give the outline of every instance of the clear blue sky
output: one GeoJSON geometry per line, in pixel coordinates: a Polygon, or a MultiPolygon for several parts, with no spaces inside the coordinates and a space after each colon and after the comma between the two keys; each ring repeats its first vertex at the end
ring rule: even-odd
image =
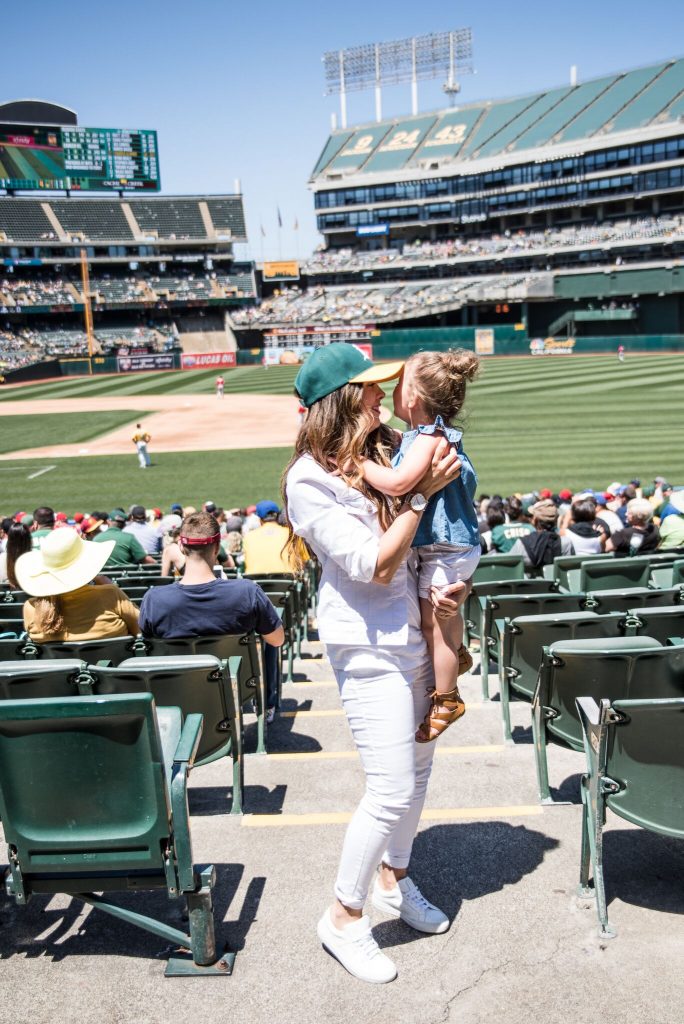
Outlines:
{"type": "MultiPolygon", "coordinates": [[[[331,111],[338,109],[336,97],[324,97],[321,55],[326,50],[470,25],[473,29],[476,75],[463,80],[462,102],[521,93],[567,82],[570,64],[577,64],[580,79],[682,55],[684,30],[683,0],[576,0],[572,5],[530,0],[515,5],[506,0],[447,5],[441,0],[344,0],[340,3],[308,0],[241,2],[230,0],[130,0],[77,6],[37,0],[26,4],[6,3],[0,13],[0,96],[2,100],[30,97],[49,99],[76,109],[83,125],[157,128],[164,193],[233,192],[235,178],[242,179],[252,257],[262,255],[261,223],[264,227],[263,253],[266,258],[304,256],[320,241],[306,182],[329,132],[331,111]],[[276,209],[282,210],[283,227],[279,246],[276,209]]],[[[410,112],[410,86],[388,88],[382,97],[385,116],[410,112]]],[[[373,119],[373,94],[355,93],[349,97],[349,123],[373,119]]],[[[439,83],[420,83],[420,110],[445,106],[439,83]]]]}

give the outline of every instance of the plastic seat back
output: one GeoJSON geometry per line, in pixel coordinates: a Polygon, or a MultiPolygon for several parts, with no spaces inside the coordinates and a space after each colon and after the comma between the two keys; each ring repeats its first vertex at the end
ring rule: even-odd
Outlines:
{"type": "Polygon", "coordinates": [[[684,638],[684,604],[670,607],[659,607],[631,608],[628,615],[636,620],[634,624],[638,634],[642,634],[650,636],[657,640],[664,646],[670,638],[684,638]]]}
{"type": "Polygon", "coordinates": [[[37,647],[28,638],[18,639],[5,638],[0,640],[0,662],[22,660],[25,658],[34,658],[38,656],[37,647]]]}
{"type": "Polygon", "coordinates": [[[612,613],[605,615],[585,611],[538,616],[520,616],[510,622],[510,686],[518,694],[531,701],[535,691],[544,648],[559,642],[598,638],[620,637],[623,633],[624,616],[619,613],[612,613]]]}
{"type": "MultiPolygon", "coordinates": [[[[0,701],[0,812],[6,841],[14,847],[21,875],[49,875],[53,886],[46,891],[70,891],[55,881],[60,876],[87,876],[154,871],[164,877],[164,850],[169,838],[170,807],[162,745],[152,696],[145,692],[127,696],[113,696],[106,700],[84,697],[0,701]]],[[[81,882],[81,889],[98,888],[81,882]]],[[[125,889],[120,876],[117,887],[125,889]]]]}
{"type": "Polygon", "coordinates": [[[609,558],[613,559],[613,555],[598,554],[596,555],[584,555],[558,556],[553,563],[553,578],[559,587],[566,591],[576,592],[582,589],[580,585],[580,568],[583,562],[609,558]]]}
{"type": "Polygon", "coordinates": [[[551,581],[542,578],[532,579],[523,579],[507,579],[487,580],[474,583],[464,605],[463,614],[469,636],[479,636],[482,628],[482,606],[481,599],[496,595],[546,594],[555,591],[555,584],[551,581]]]}
{"type": "Polygon", "coordinates": [[[184,719],[193,712],[204,715],[204,725],[197,756],[198,761],[209,759],[228,751],[230,740],[230,721],[234,718],[227,667],[216,658],[208,655],[132,658],[115,667],[91,666],[89,670],[93,677],[93,694],[106,695],[146,692],[153,695],[158,705],[180,707],[184,719]]]}
{"type": "Polygon", "coordinates": [[[674,561],[672,568],[672,586],[678,587],[684,585],[684,558],[674,561]]]}
{"type": "Polygon", "coordinates": [[[79,694],[78,676],[87,668],[83,661],[71,658],[52,663],[43,663],[35,660],[7,661],[0,662],[0,701],[72,697],[79,694]]]}
{"type": "Polygon", "coordinates": [[[650,565],[647,557],[640,558],[623,558],[583,563],[580,568],[579,589],[587,591],[621,589],[628,587],[646,587],[649,581],[650,573],[650,565]]]}
{"type": "Polygon", "coordinates": [[[586,596],[586,605],[593,610],[602,613],[613,611],[620,611],[627,613],[630,608],[637,606],[644,607],[664,607],[676,605],[680,602],[682,592],[676,587],[661,590],[636,587],[638,588],[625,588],[621,590],[597,590],[589,592],[586,596]]]}
{"type": "Polygon", "coordinates": [[[644,635],[607,640],[597,639],[553,644],[544,659],[545,664],[540,677],[540,704],[552,713],[545,724],[548,732],[576,750],[583,749],[581,726],[576,705],[576,698],[588,696],[598,701],[648,697],[659,698],[684,697],[684,648],[662,647],[655,638],[644,635]]]}
{"type": "Polygon", "coordinates": [[[81,641],[55,641],[43,644],[37,644],[37,658],[45,660],[78,659],[89,664],[94,664],[103,660],[110,661],[113,665],[117,665],[124,660],[135,655],[137,639],[133,636],[120,637],[81,641]]]}
{"type": "Polygon", "coordinates": [[[524,579],[524,560],[522,556],[506,554],[488,554],[482,556],[473,576],[473,583],[485,582],[499,580],[524,579]]]}
{"type": "Polygon", "coordinates": [[[684,838],[684,719],[684,686],[681,697],[674,699],[621,699],[614,701],[612,711],[623,719],[616,723],[607,747],[606,773],[619,787],[616,792],[609,792],[606,798],[607,806],[621,817],[648,830],[679,839],[684,838]]]}
{"type": "Polygon", "coordinates": [[[260,679],[260,669],[256,634],[228,635],[185,638],[144,638],[143,642],[145,646],[147,656],[172,658],[197,655],[208,656],[224,661],[236,658],[242,659],[236,676],[242,705],[256,697],[260,679]]]}

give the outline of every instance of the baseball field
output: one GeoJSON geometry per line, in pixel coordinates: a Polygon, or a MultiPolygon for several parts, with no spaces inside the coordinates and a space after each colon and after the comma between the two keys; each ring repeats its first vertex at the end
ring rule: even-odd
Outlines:
{"type": "MultiPolygon", "coordinates": [[[[198,505],[208,498],[229,507],[278,496],[280,475],[288,459],[298,426],[293,384],[297,367],[241,367],[226,373],[226,395],[221,401],[213,393],[214,372],[178,372],[68,378],[30,385],[4,387],[0,392],[0,508],[5,514],[47,503],[66,512],[138,502],[167,507],[173,502],[198,505]],[[131,437],[138,421],[151,434],[152,467],[140,471],[131,437]]],[[[481,377],[472,385],[463,418],[466,448],[475,463],[482,491],[505,493],[547,487],[604,487],[611,481],[662,474],[676,483],[684,482],[684,452],[680,422],[684,383],[684,355],[631,355],[621,365],[614,356],[493,358],[483,361],[481,377]]],[[[388,384],[386,404],[391,409],[391,388],[388,384]]]]}

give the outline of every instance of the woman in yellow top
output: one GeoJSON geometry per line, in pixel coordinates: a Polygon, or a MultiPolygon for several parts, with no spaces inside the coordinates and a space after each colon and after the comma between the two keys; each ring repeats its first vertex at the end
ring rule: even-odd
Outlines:
{"type": "Polygon", "coordinates": [[[31,638],[38,643],[68,640],[89,640],[138,634],[138,610],[121,589],[99,574],[114,547],[114,542],[105,542],[95,545],[83,541],[76,531],[68,527],[51,532],[43,539],[39,548],[21,555],[14,566],[19,587],[32,596],[24,604],[24,624],[31,638]]]}

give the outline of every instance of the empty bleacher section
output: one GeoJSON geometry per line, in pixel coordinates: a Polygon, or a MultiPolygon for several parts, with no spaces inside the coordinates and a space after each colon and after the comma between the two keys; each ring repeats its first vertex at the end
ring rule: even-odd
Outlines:
{"type": "Polygon", "coordinates": [[[60,200],[52,199],[49,205],[68,237],[76,237],[81,240],[122,241],[133,241],[133,235],[121,208],[121,203],[114,200],[96,199],[74,202],[70,199],[60,200]]]}
{"type": "Polygon", "coordinates": [[[63,199],[0,197],[0,241],[64,244],[65,240],[130,243],[148,238],[163,241],[246,241],[246,232],[242,196],[236,195],[220,197],[128,197],[124,200],[74,197],[63,199]],[[63,229],[64,239],[60,237],[44,208],[48,209],[63,229]],[[208,227],[200,209],[203,203],[207,207],[208,227]]]}
{"type": "Polygon", "coordinates": [[[56,240],[57,236],[51,223],[43,209],[43,203],[32,199],[21,199],[0,197],[0,241],[45,241],[56,240]]]}

